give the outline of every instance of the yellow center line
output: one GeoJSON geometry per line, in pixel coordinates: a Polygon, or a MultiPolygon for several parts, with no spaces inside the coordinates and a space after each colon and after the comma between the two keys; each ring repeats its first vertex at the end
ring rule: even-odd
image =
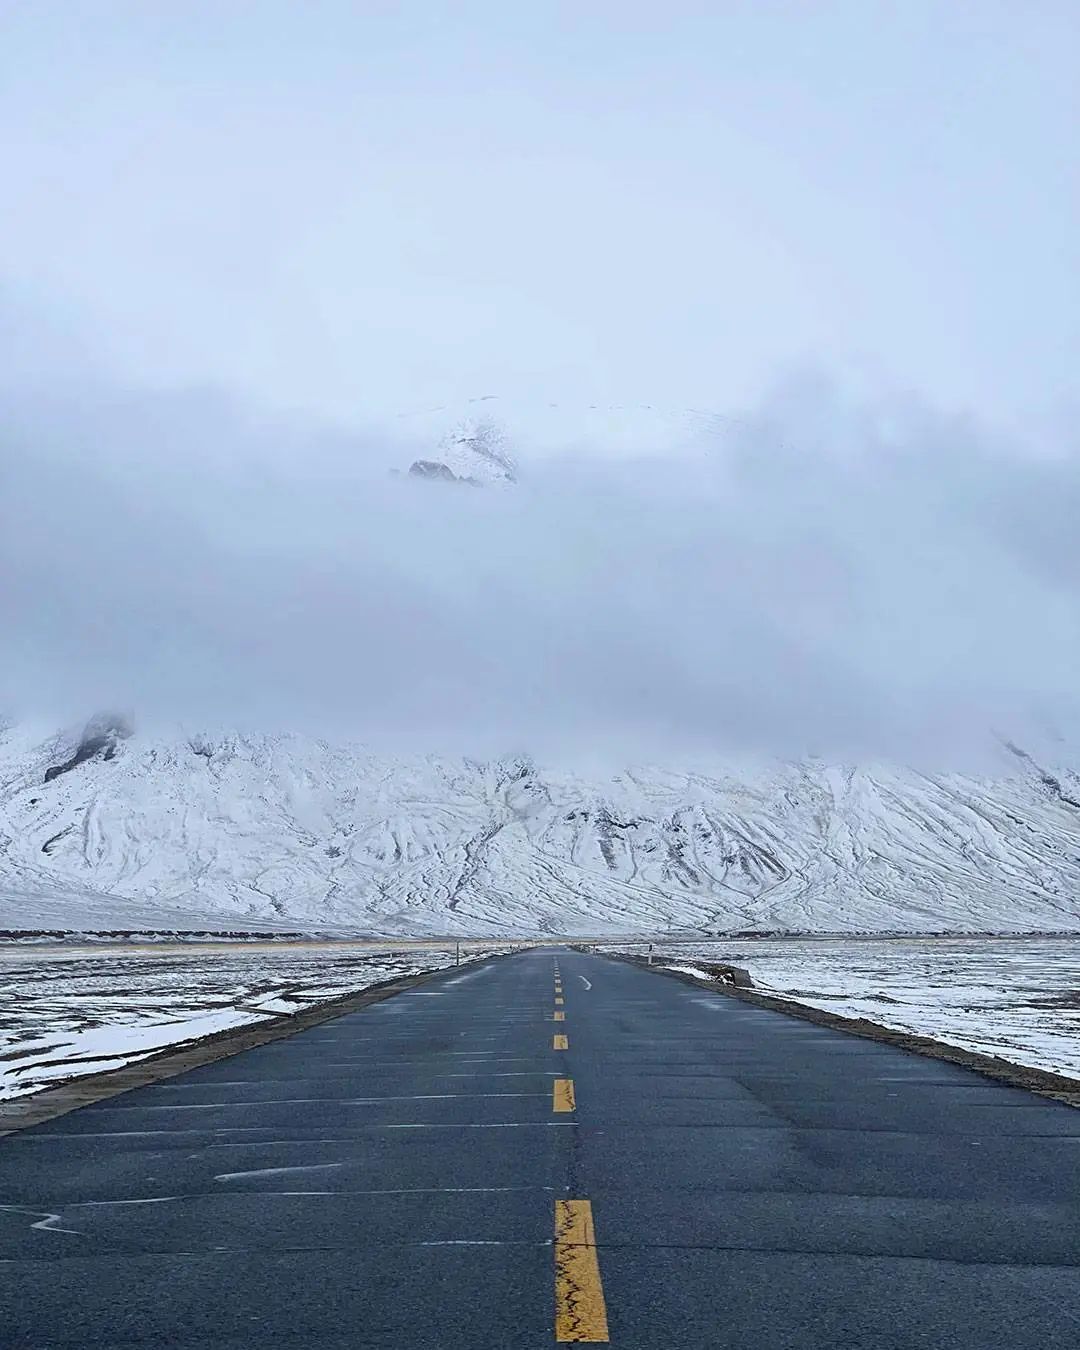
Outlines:
{"type": "Polygon", "coordinates": [[[557,1022],[565,1020],[565,1013],[561,1011],[556,1011],[553,1015],[553,1020],[557,1022]]]}
{"type": "Polygon", "coordinates": [[[599,1267],[591,1205],[588,1200],[555,1200],[555,1339],[561,1343],[608,1343],[609,1337],[605,1302],[599,1267]]]}
{"type": "Polygon", "coordinates": [[[564,999],[560,996],[556,996],[555,1001],[555,1006],[562,1006],[564,1003],[564,999]]]}
{"type": "Polygon", "coordinates": [[[568,1049],[568,1037],[564,1034],[555,1034],[553,1037],[553,1050],[564,1050],[568,1049]]]}
{"type": "Polygon", "coordinates": [[[553,1112],[573,1112],[576,1107],[573,1079],[555,1079],[553,1086],[553,1112]]]}

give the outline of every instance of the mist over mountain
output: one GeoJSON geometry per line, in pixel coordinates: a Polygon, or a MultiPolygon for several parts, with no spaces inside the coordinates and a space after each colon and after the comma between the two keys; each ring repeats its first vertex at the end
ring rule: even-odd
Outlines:
{"type": "Polygon", "coordinates": [[[1080,925],[1080,771],[1075,700],[1080,582],[1072,521],[1080,503],[1076,456],[1015,444],[906,400],[856,400],[822,377],[802,376],[736,417],[627,405],[517,405],[507,399],[432,411],[408,433],[345,430],[262,416],[211,392],[149,393],[87,383],[7,390],[3,440],[3,706],[11,711],[0,734],[0,925],[10,928],[273,927],[401,932],[1068,931],[1080,925]],[[409,473],[419,460],[446,472],[409,473]]]}
{"type": "Polygon", "coordinates": [[[390,748],[488,755],[517,751],[601,757],[610,762],[732,750],[845,758],[869,756],[976,769],[991,735],[1072,735],[1080,654],[1080,459],[1073,448],[1020,445],[905,398],[854,399],[824,377],[793,377],[760,406],[726,417],[613,409],[619,452],[599,438],[597,408],[569,409],[529,425],[529,408],[483,403],[516,463],[513,491],[432,491],[405,472],[417,458],[438,458],[460,417],[438,413],[441,435],[337,428],[264,415],[210,391],[159,393],[63,379],[5,388],[0,447],[0,558],[5,659],[0,670],[0,706],[63,726],[101,707],[131,710],[144,728],[178,719],[356,738],[390,748]]]}

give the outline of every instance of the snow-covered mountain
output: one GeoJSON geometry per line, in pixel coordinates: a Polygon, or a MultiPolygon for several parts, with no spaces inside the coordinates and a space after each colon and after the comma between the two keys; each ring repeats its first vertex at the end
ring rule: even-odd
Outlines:
{"type": "Polygon", "coordinates": [[[80,735],[40,736],[19,725],[0,730],[0,928],[338,927],[385,933],[657,933],[665,931],[987,931],[1080,930],[1080,775],[1068,767],[1046,767],[1017,745],[1001,745],[1001,771],[990,777],[932,776],[893,766],[853,768],[819,762],[732,761],[699,771],[638,767],[588,779],[518,758],[487,762],[421,756],[398,757],[296,736],[134,735],[121,718],[98,718],[80,735]]]}
{"type": "Polygon", "coordinates": [[[505,429],[495,420],[470,418],[463,420],[441,438],[434,459],[419,459],[410,466],[410,476],[429,480],[461,483],[474,486],[494,485],[505,487],[517,482],[517,470],[505,429]]]}

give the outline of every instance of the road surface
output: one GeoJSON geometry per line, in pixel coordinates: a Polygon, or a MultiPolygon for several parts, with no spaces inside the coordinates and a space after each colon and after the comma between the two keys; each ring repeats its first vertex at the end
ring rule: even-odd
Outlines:
{"type": "Polygon", "coordinates": [[[1049,1350],[1080,1345],[1080,1113],[962,1069],[736,1001],[632,966],[566,951],[538,950],[439,975],[411,991],[319,1027],[0,1139],[0,1344],[7,1350],[176,1347],[222,1350],[353,1350],[363,1346],[503,1350],[576,1342],[670,1349],[836,1350],[1049,1350]]]}

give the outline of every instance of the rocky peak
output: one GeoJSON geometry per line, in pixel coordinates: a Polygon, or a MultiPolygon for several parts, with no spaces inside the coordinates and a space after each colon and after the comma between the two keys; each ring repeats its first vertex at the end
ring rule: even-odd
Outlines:
{"type": "Polygon", "coordinates": [[[431,481],[448,481],[452,482],[461,481],[448,465],[442,462],[429,460],[417,460],[410,466],[409,475],[415,477],[431,481]]]}
{"type": "Polygon", "coordinates": [[[409,476],[431,481],[468,483],[473,486],[488,485],[508,485],[517,482],[516,466],[508,447],[506,434],[501,426],[491,419],[465,419],[443,437],[438,448],[438,458],[417,460],[410,467],[409,476]]]}
{"type": "Polygon", "coordinates": [[[88,721],[72,755],[65,761],[47,769],[43,779],[47,783],[96,756],[106,761],[113,759],[116,755],[119,742],[132,736],[132,728],[128,720],[118,713],[97,713],[88,721]]]}

